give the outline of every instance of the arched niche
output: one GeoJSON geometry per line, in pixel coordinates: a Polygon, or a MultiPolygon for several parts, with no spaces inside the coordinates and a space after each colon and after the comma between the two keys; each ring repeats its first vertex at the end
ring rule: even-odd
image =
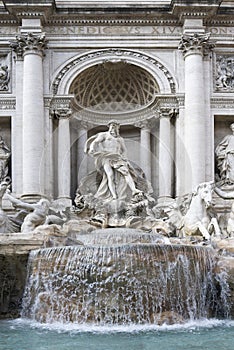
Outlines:
{"type": "Polygon", "coordinates": [[[74,80],[74,78],[90,67],[110,62],[114,63],[119,62],[137,66],[145,70],[154,78],[157,83],[160,94],[174,94],[177,89],[177,84],[175,79],[169,69],[157,58],[143,52],[123,49],[105,49],[103,50],[98,50],[84,53],[72,58],[62,66],[58,68],[54,75],[51,88],[54,95],[65,95],[69,94],[70,88],[74,80]]]}

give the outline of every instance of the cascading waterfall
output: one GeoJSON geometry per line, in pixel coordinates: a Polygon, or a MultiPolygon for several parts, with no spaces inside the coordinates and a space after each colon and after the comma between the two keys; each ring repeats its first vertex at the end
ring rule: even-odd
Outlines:
{"type": "MultiPolygon", "coordinates": [[[[82,245],[43,249],[31,252],[28,267],[28,277],[23,304],[22,316],[41,322],[59,322],[66,323],[70,322],[102,324],[142,324],[147,323],[154,324],[183,322],[187,320],[218,316],[226,318],[228,311],[228,287],[225,282],[225,276],[217,275],[215,271],[216,260],[212,250],[202,247],[175,245],[160,245],[153,243],[130,243],[106,245],[92,244],[97,241],[94,234],[94,241],[90,241],[88,245],[82,245]]],[[[150,235],[141,235],[140,241],[149,241],[150,235]]]]}

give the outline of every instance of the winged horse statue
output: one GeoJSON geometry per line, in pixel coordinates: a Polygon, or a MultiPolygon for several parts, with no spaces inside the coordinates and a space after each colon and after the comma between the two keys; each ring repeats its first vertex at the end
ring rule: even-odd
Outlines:
{"type": "Polygon", "coordinates": [[[188,209],[186,213],[182,218],[181,223],[182,236],[186,236],[195,235],[200,232],[205,239],[210,240],[210,232],[214,232],[215,236],[220,236],[221,233],[217,219],[214,217],[210,218],[208,211],[212,206],[212,194],[214,186],[213,182],[206,182],[198,185],[192,195],[191,201],[188,209]]]}
{"type": "Polygon", "coordinates": [[[169,209],[167,213],[169,217],[168,221],[176,228],[176,232],[179,237],[183,237],[195,235],[201,235],[207,240],[209,240],[211,236],[211,231],[216,236],[220,236],[221,233],[218,222],[216,218],[209,215],[209,211],[212,207],[212,194],[214,186],[213,182],[205,182],[200,184],[199,184],[190,196],[190,200],[188,203],[188,199],[184,198],[182,205],[179,205],[175,202],[169,209]],[[181,208],[184,207],[184,210],[181,208]]]}

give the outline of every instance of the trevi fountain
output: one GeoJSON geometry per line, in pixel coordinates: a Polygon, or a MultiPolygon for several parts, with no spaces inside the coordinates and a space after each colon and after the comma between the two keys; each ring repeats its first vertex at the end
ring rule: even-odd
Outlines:
{"type": "Polygon", "coordinates": [[[133,1],[93,1],[32,1],[0,1],[0,294],[0,350],[120,349],[122,345],[127,349],[167,350],[174,349],[232,349],[234,326],[234,59],[232,39],[234,31],[231,18],[234,8],[230,1],[133,1]]]}

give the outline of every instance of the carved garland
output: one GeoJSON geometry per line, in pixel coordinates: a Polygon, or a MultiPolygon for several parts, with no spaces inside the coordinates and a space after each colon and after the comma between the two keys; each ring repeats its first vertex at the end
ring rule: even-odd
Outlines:
{"type": "Polygon", "coordinates": [[[98,51],[87,54],[85,54],[75,59],[71,62],[66,65],[58,74],[55,79],[52,85],[53,93],[53,94],[57,95],[59,85],[62,79],[67,72],[75,66],[82,62],[102,56],[106,55],[107,54],[113,55],[120,56],[124,55],[125,56],[135,57],[148,62],[155,66],[163,72],[170,86],[171,92],[175,94],[175,82],[172,76],[165,66],[156,59],[149,56],[145,54],[126,50],[116,49],[110,49],[106,50],[98,51]]]}

